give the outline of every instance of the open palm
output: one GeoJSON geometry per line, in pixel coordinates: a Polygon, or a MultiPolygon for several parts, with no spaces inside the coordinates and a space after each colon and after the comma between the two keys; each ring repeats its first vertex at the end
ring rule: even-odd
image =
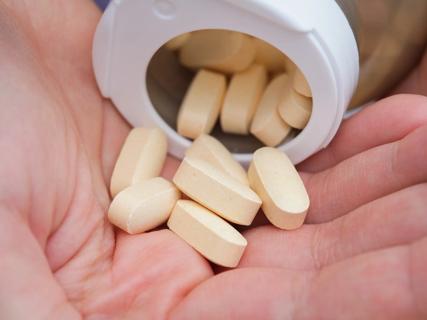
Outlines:
{"type": "MultiPolygon", "coordinates": [[[[345,122],[331,146],[300,165],[312,202],[307,224],[297,231],[287,232],[263,224],[262,214],[257,220],[258,227],[245,231],[249,244],[239,268],[231,271],[215,270],[198,254],[169,230],[161,230],[139,235],[129,236],[113,228],[104,217],[110,201],[107,187],[113,164],[129,128],[110,103],[100,96],[93,76],[90,57],[92,36],[100,14],[89,0],[27,1],[1,0],[0,8],[0,253],[0,319],[161,319],[169,317],[186,319],[271,318],[387,318],[422,318],[427,316],[427,139],[427,98],[413,96],[396,96],[382,101],[345,122]]],[[[170,158],[163,173],[170,178],[178,163],[170,158]]]]}

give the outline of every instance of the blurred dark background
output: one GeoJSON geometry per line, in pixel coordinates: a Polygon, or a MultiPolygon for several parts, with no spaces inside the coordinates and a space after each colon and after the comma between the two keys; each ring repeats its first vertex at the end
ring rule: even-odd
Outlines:
{"type": "Polygon", "coordinates": [[[108,4],[110,0],[95,0],[95,1],[102,10],[104,10],[107,5],[108,4]]]}

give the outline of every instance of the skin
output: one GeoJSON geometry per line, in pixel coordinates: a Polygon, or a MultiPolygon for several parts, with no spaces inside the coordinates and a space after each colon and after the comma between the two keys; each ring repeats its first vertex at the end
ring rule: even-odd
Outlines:
{"type": "MultiPolygon", "coordinates": [[[[257,219],[257,227],[245,231],[249,244],[238,269],[216,270],[180,239],[167,229],[129,236],[113,228],[105,218],[109,204],[108,185],[114,163],[129,128],[108,100],[103,99],[97,89],[91,66],[90,54],[92,37],[100,12],[90,1],[4,0],[0,2],[0,270],[0,319],[7,319],[227,319],[231,318],[264,319],[422,319],[427,317],[427,146],[427,98],[420,95],[398,95],[379,101],[345,122],[331,145],[299,166],[312,201],[306,224],[298,230],[288,233],[266,224],[261,214],[257,219]]],[[[426,95],[427,81],[427,56],[398,90],[426,95]]],[[[171,178],[178,162],[169,158],[163,175],[171,178]]]]}

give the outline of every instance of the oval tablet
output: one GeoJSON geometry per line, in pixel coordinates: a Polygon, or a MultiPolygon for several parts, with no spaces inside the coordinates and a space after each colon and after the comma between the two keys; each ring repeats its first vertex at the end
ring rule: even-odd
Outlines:
{"type": "Polygon", "coordinates": [[[291,87],[285,90],[283,95],[279,104],[278,110],[281,117],[285,122],[294,128],[301,129],[305,127],[309,120],[311,115],[312,107],[312,100],[309,98],[299,94],[291,87]]]}
{"type": "Polygon", "coordinates": [[[237,266],[244,251],[247,245],[247,241],[238,231],[225,221],[207,209],[192,201],[188,200],[179,200],[176,205],[167,223],[170,230],[176,234],[206,258],[211,261],[219,265],[226,267],[233,267],[237,266]]]}
{"type": "Polygon", "coordinates": [[[282,152],[274,148],[265,147],[258,150],[254,153],[252,162],[249,169],[249,179],[251,187],[254,189],[263,201],[262,208],[269,221],[278,228],[289,230],[299,228],[304,222],[310,203],[308,195],[302,180],[297,171],[287,156],[282,152]]]}
{"type": "Polygon", "coordinates": [[[180,51],[180,60],[183,65],[193,69],[202,68],[207,68],[222,72],[229,73],[239,72],[244,70],[251,65],[255,58],[255,50],[252,39],[248,36],[242,33],[225,30],[203,30],[201,31],[193,32],[191,37],[183,46],[180,51]]]}
{"type": "Polygon", "coordinates": [[[279,103],[286,87],[290,85],[288,74],[282,74],[273,79],[264,91],[258,106],[251,125],[250,132],[266,145],[273,147],[281,143],[290,132],[292,128],[286,123],[283,120],[280,116],[278,110],[279,103]]]}
{"type": "Polygon", "coordinates": [[[249,185],[245,169],[234,159],[232,155],[222,143],[213,137],[205,134],[203,134],[197,138],[186,152],[185,155],[189,157],[205,161],[218,168],[245,185],[249,185]]]}
{"type": "Polygon", "coordinates": [[[141,128],[136,128],[131,130],[122,148],[112,174],[110,185],[110,192],[112,197],[125,188],[138,182],[158,176],[163,168],[167,153],[167,139],[164,133],[158,128],[151,129],[141,128]]]}
{"type": "Polygon", "coordinates": [[[296,68],[296,66],[290,58],[285,55],[283,61],[283,66],[286,72],[286,73],[291,74],[296,68]]]}
{"type": "Polygon", "coordinates": [[[268,72],[277,72],[284,71],[284,67],[285,55],[279,50],[273,46],[266,42],[257,38],[253,39],[256,52],[255,59],[255,63],[259,64],[264,65],[268,72]]]}
{"type": "Polygon", "coordinates": [[[204,70],[200,70],[193,80],[185,96],[177,118],[177,129],[178,133],[185,137],[193,139],[197,138],[201,133],[210,133],[214,126],[218,118],[226,89],[226,79],[224,75],[204,70]]]}
{"type": "Polygon", "coordinates": [[[311,89],[310,88],[306,79],[302,73],[298,68],[296,68],[293,74],[292,78],[292,82],[294,90],[300,94],[307,97],[312,97],[311,89]]]}
{"type": "Polygon", "coordinates": [[[109,221],[113,224],[130,234],[141,233],[155,228],[166,222],[173,208],[180,197],[180,192],[172,183],[160,177],[156,177],[133,185],[123,190],[113,199],[108,212],[109,221]]]}
{"type": "Polygon", "coordinates": [[[235,74],[232,78],[226,93],[220,117],[220,121],[223,132],[238,134],[248,134],[250,125],[261,96],[267,81],[267,73],[265,67],[260,65],[253,65],[250,68],[243,72],[235,74]]]}
{"type": "Polygon", "coordinates": [[[191,33],[184,33],[168,41],[165,45],[167,49],[172,50],[177,50],[183,46],[189,39],[191,37],[191,33]]]}
{"type": "Polygon", "coordinates": [[[250,225],[259,209],[261,205],[261,201],[257,194],[246,185],[239,182],[221,170],[204,161],[185,157],[172,180],[178,188],[189,197],[199,203],[211,210],[225,219],[234,223],[244,225],[250,225]]]}

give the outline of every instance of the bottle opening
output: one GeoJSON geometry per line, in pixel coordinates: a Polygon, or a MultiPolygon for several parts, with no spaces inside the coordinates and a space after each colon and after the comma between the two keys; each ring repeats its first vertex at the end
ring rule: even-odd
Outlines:
{"type": "Polygon", "coordinates": [[[181,109],[188,103],[193,81],[200,80],[198,75],[203,71],[223,77],[226,81],[218,117],[214,116],[208,133],[217,138],[233,153],[251,153],[264,145],[281,146],[298,136],[310,119],[312,104],[311,91],[303,75],[292,61],[283,53],[265,41],[250,35],[228,30],[208,29],[182,34],[168,41],[154,54],[149,63],[146,75],[146,83],[148,95],[155,110],[167,125],[190,141],[195,138],[194,134],[186,134],[179,128],[178,117],[181,109]],[[242,97],[242,105],[236,107],[240,93],[242,97]],[[264,111],[260,111],[261,105],[264,111]]]}

